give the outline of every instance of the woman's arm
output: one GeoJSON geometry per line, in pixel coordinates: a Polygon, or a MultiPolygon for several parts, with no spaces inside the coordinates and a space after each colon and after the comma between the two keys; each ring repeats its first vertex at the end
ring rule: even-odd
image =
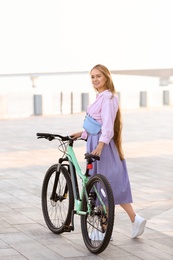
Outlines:
{"type": "Polygon", "coordinates": [[[118,101],[116,97],[111,98],[107,97],[105,97],[105,99],[103,101],[101,111],[102,127],[102,133],[99,140],[101,142],[105,142],[103,143],[109,144],[110,141],[114,135],[114,123],[116,116],[116,115],[118,108],[118,101]]]}
{"type": "Polygon", "coordinates": [[[75,140],[80,137],[81,137],[81,136],[83,132],[76,132],[78,133],[74,133],[71,135],[70,136],[75,140]]]}
{"type": "Polygon", "coordinates": [[[100,140],[95,150],[92,151],[92,154],[100,156],[102,152],[103,148],[105,144],[104,142],[100,142],[100,140]]]}

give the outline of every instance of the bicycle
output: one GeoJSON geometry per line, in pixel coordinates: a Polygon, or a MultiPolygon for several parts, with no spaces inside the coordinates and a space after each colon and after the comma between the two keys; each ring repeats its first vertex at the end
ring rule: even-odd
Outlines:
{"type": "Polygon", "coordinates": [[[37,138],[44,138],[50,141],[54,140],[58,140],[60,144],[59,144],[58,148],[63,154],[56,164],[52,165],[47,171],[44,178],[42,186],[42,210],[45,221],[48,227],[53,233],[58,234],[74,231],[74,215],[77,214],[81,216],[81,229],[84,242],[86,246],[91,253],[98,254],[104,251],[108,245],[111,238],[114,222],[114,199],[111,187],[107,179],[102,174],[97,174],[91,177],[90,178],[89,171],[92,167],[92,163],[97,160],[100,160],[100,157],[92,154],[85,154],[86,164],[86,171],[83,173],[78,163],[73,147],[74,140],[69,136],[62,136],[57,134],[41,133],[37,133],[37,138]],[[79,190],[78,177],[80,177],[82,184],[81,190],[79,190]]]}

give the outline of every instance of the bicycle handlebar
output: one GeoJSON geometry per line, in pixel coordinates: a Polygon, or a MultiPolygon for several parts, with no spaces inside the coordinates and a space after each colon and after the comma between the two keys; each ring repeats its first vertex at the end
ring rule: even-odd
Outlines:
{"type": "MultiPolygon", "coordinates": [[[[55,140],[53,139],[60,138],[61,140],[62,141],[71,141],[72,144],[74,140],[73,139],[71,136],[64,136],[56,134],[44,133],[38,133],[36,134],[38,139],[43,138],[48,139],[50,141],[55,140]]],[[[92,159],[96,160],[100,160],[100,156],[95,155],[87,153],[85,155],[85,159],[89,160],[90,161],[92,159]]],[[[79,139],[82,140],[84,139],[79,139]]]]}
{"type": "Polygon", "coordinates": [[[38,139],[40,138],[44,138],[49,140],[50,141],[51,141],[56,138],[58,137],[59,138],[63,141],[65,141],[74,140],[69,136],[64,136],[56,134],[44,133],[38,133],[36,134],[38,139]]]}

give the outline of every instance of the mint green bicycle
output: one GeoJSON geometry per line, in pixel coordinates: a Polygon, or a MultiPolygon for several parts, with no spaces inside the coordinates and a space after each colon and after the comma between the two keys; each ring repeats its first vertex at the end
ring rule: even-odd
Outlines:
{"type": "Polygon", "coordinates": [[[92,177],[89,176],[89,171],[92,167],[92,163],[97,160],[100,160],[100,157],[92,154],[85,154],[86,164],[86,171],[84,175],[79,165],[73,149],[74,140],[69,136],[63,136],[55,134],[43,133],[37,133],[37,138],[44,138],[50,141],[55,140],[59,141],[58,149],[62,152],[62,157],[58,159],[58,163],[53,165],[47,170],[42,187],[42,210],[45,221],[48,227],[53,233],[60,234],[64,232],[70,232],[74,230],[74,215],[77,214],[81,216],[81,229],[84,242],[89,251],[95,254],[98,254],[105,250],[108,245],[111,238],[114,222],[114,199],[111,187],[107,179],[102,174],[97,174],[92,177]],[[78,177],[82,180],[81,190],[79,190],[78,177]]]}

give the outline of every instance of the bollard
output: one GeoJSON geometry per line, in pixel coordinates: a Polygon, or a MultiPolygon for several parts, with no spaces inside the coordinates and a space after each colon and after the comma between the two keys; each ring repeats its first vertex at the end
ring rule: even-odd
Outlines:
{"type": "Polygon", "coordinates": [[[87,107],[89,103],[89,93],[81,93],[81,111],[83,111],[81,112],[86,111],[87,107]]]}
{"type": "Polygon", "coordinates": [[[142,107],[146,107],[147,105],[147,92],[145,91],[141,91],[140,94],[140,106],[142,107]]]}
{"type": "Polygon", "coordinates": [[[163,93],[163,105],[169,105],[170,101],[169,103],[169,90],[164,90],[163,93]]]}
{"type": "Polygon", "coordinates": [[[42,95],[34,95],[34,115],[42,115],[42,95]]]}

